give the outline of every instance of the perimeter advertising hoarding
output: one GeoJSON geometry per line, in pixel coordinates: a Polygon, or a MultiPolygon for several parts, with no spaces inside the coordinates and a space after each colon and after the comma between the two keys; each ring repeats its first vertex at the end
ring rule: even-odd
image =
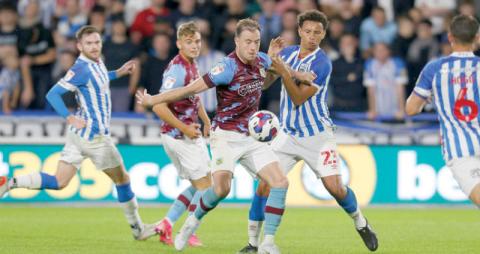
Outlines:
{"type": "MultiPolygon", "coordinates": [[[[361,205],[370,204],[463,204],[468,203],[466,196],[462,193],[442,159],[440,146],[379,146],[346,145],[338,147],[341,158],[341,169],[346,183],[355,191],[361,205]]],[[[125,165],[130,174],[133,189],[141,202],[160,203],[170,203],[189,183],[179,180],[174,167],[170,162],[162,146],[142,146],[118,145],[119,149],[124,159],[125,165]]],[[[108,177],[96,169],[90,161],[85,160],[78,174],[65,189],[59,191],[49,190],[44,191],[16,189],[1,200],[7,202],[39,202],[43,201],[54,202],[114,202],[116,198],[115,189],[108,177]]],[[[54,145],[0,145],[0,175],[12,176],[41,170],[50,173],[54,173],[62,146],[54,145]]],[[[290,188],[287,198],[287,205],[310,206],[334,204],[335,202],[322,186],[320,182],[303,162],[299,162],[289,174],[290,188]]],[[[256,182],[241,166],[237,165],[231,191],[225,202],[234,203],[248,203],[253,196],[256,182]]]]}

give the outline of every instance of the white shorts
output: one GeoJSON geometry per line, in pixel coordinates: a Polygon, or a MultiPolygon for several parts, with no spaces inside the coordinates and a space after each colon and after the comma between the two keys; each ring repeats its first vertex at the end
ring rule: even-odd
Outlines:
{"type": "Polygon", "coordinates": [[[280,131],[277,137],[273,140],[271,145],[273,150],[279,158],[281,168],[282,168],[287,176],[289,171],[293,169],[294,165],[300,160],[304,160],[314,172],[318,178],[334,175],[340,175],[339,163],[337,155],[337,147],[333,132],[331,128],[327,128],[321,134],[309,137],[298,137],[286,134],[284,131],[280,131]]]}
{"type": "Polygon", "coordinates": [[[446,163],[451,170],[454,177],[458,183],[460,187],[467,196],[471,196],[470,195],[473,189],[476,185],[480,184],[480,156],[475,156],[471,157],[466,157],[454,159],[446,163]]]}
{"type": "Polygon", "coordinates": [[[163,146],[165,150],[178,172],[180,178],[190,180],[197,180],[208,175],[210,171],[209,164],[210,159],[205,141],[203,138],[198,138],[193,140],[186,137],[182,139],[176,139],[166,134],[162,134],[161,137],[163,146]]]}
{"type": "Polygon", "coordinates": [[[104,170],[118,167],[123,164],[122,158],[110,136],[96,136],[92,141],[86,140],[68,130],[66,143],[61,153],[60,160],[73,165],[78,169],[79,169],[84,159],[89,157],[98,170],[104,170]]]}
{"type": "Polygon", "coordinates": [[[237,161],[248,170],[251,174],[255,175],[268,164],[279,161],[276,155],[266,143],[259,142],[249,136],[233,131],[223,130],[217,127],[213,132],[212,130],[210,140],[212,156],[212,172],[220,170],[227,170],[234,173],[235,166],[237,161]]]}

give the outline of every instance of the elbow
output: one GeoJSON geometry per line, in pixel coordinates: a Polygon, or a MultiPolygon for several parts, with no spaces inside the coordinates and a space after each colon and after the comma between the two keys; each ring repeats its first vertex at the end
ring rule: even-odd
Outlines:
{"type": "Polygon", "coordinates": [[[304,98],[299,98],[301,99],[292,99],[293,104],[296,106],[300,106],[308,99],[304,98]]]}
{"type": "Polygon", "coordinates": [[[407,104],[405,108],[405,111],[406,115],[411,116],[418,114],[420,110],[411,106],[410,106],[407,104]]]}

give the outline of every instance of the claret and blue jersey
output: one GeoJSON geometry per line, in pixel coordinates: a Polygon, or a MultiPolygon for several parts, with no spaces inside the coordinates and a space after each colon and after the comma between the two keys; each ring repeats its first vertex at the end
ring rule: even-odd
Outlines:
{"type": "Polygon", "coordinates": [[[480,105],[480,89],[479,85],[480,71],[480,58],[469,52],[455,52],[449,56],[443,57],[433,61],[427,64],[421,73],[417,82],[414,92],[419,96],[427,100],[431,98],[436,107],[439,116],[440,128],[442,139],[443,154],[446,161],[458,158],[480,155],[480,125],[478,115],[478,105],[480,105]]]}

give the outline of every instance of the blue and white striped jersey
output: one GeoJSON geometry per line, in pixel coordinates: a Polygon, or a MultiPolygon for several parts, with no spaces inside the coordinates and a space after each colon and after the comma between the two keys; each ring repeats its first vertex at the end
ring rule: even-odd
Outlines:
{"type": "Polygon", "coordinates": [[[455,52],[448,56],[432,61],[425,66],[417,81],[414,91],[416,94],[425,99],[432,98],[438,112],[442,139],[442,152],[446,161],[458,158],[480,155],[480,127],[478,115],[478,108],[480,104],[480,58],[475,56],[472,52],[455,52]]]}
{"type": "Polygon", "coordinates": [[[85,128],[78,130],[71,125],[69,129],[85,139],[91,140],[97,135],[103,136],[110,135],[111,102],[109,81],[115,77],[114,71],[108,72],[102,60],[95,62],[82,55],[80,55],[72,67],[58,83],[61,86],[71,91],[75,92],[77,101],[80,106],[74,114],[86,120],[87,124],[85,128]]]}
{"type": "Polygon", "coordinates": [[[282,58],[293,70],[305,72],[312,72],[317,76],[313,83],[318,87],[318,92],[301,105],[295,106],[288,94],[284,86],[282,86],[280,105],[280,121],[282,128],[286,133],[300,137],[313,136],[323,132],[326,126],[333,127],[333,123],[329,116],[326,99],[329,80],[332,69],[332,65],[330,60],[322,49],[319,48],[307,56],[299,59],[298,55],[300,51],[300,46],[296,45],[287,47],[279,53],[282,58]]]}

